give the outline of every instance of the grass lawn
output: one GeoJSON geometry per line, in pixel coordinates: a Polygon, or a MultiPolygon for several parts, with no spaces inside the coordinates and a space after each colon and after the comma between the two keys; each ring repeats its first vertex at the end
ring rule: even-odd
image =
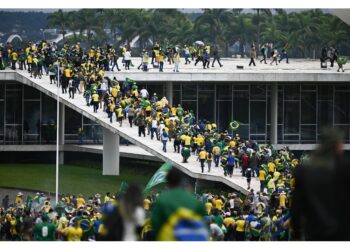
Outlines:
{"type": "MultiPolygon", "coordinates": [[[[151,166],[148,168],[143,165],[142,167],[132,166],[121,166],[121,171],[120,176],[103,176],[101,168],[73,165],[60,165],[60,177],[59,193],[70,193],[77,194],[81,193],[86,197],[97,192],[101,193],[102,195],[109,191],[114,192],[118,191],[120,183],[124,181],[128,183],[135,183],[144,187],[156,170],[155,166],[151,166]]],[[[0,186],[5,186],[31,189],[49,192],[55,192],[55,164],[0,164],[0,186]]]]}

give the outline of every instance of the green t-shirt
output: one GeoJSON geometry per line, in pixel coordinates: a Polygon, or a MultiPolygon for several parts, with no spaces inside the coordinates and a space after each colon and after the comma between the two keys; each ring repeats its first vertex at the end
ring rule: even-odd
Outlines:
{"type": "Polygon", "coordinates": [[[196,199],[194,195],[180,188],[177,188],[165,191],[159,196],[159,197],[155,205],[151,215],[151,219],[152,225],[155,235],[157,235],[162,227],[168,220],[173,214],[177,212],[179,208],[184,208],[192,211],[196,214],[201,217],[206,215],[205,207],[201,202],[196,199]]]}
{"type": "Polygon", "coordinates": [[[43,224],[36,225],[33,229],[34,234],[36,235],[36,239],[39,241],[53,241],[55,240],[55,236],[56,228],[53,224],[49,223],[41,223],[43,224]]]}

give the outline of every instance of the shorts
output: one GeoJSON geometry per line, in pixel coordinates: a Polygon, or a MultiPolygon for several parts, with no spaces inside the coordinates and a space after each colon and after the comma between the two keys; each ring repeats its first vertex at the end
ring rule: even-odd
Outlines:
{"type": "Polygon", "coordinates": [[[118,119],[117,120],[121,122],[123,119],[123,117],[118,117],[118,119]]]}

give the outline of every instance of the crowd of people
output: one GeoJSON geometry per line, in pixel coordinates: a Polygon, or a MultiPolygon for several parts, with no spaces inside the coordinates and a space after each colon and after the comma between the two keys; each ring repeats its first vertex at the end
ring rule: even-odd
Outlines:
{"type": "MultiPolygon", "coordinates": [[[[246,197],[234,192],[217,194],[205,193],[196,198],[180,186],[180,175],[175,172],[167,177],[170,190],[144,198],[141,190],[136,186],[129,187],[125,194],[106,195],[102,202],[99,193],[85,200],[81,195],[62,195],[57,205],[53,207],[49,198],[39,193],[32,199],[24,199],[19,193],[12,205],[4,197],[1,212],[1,238],[8,240],[178,240],[262,240],[289,240],[290,216],[289,210],[291,195],[295,187],[294,171],[300,162],[287,147],[277,151],[270,145],[259,145],[256,141],[242,139],[231,125],[228,130],[220,131],[215,123],[204,119],[197,121],[192,110],[185,110],[180,104],[171,106],[165,97],[159,98],[156,93],[150,95],[145,87],[140,90],[136,82],[128,78],[121,83],[115,77],[111,79],[104,74],[107,71],[119,68],[114,49],[108,45],[104,48],[92,47],[84,51],[78,42],[72,46],[66,45],[60,50],[44,41],[39,44],[29,43],[27,47],[20,50],[14,50],[10,53],[12,69],[19,65],[20,69],[28,70],[33,78],[50,75],[48,84],[59,84],[64,95],[68,92],[70,98],[74,98],[76,93],[84,96],[87,106],[92,106],[93,112],[104,112],[111,122],[117,122],[121,127],[126,119],[130,127],[137,126],[139,136],[158,140],[162,143],[164,153],[168,150],[167,144],[171,142],[173,151],[182,155],[184,163],[188,162],[189,157],[197,157],[203,174],[206,168],[209,173],[213,167],[221,167],[225,176],[232,177],[234,168],[240,168],[241,174],[247,178],[247,189],[251,190],[250,181],[256,176],[260,182],[260,190],[252,190],[246,197]],[[166,219],[174,213],[178,216],[177,224],[166,219]],[[175,203],[169,203],[173,196],[175,203]],[[110,59],[114,63],[110,69],[110,59]]],[[[190,58],[197,54],[196,64],[201,61],[204,68],[209,67],[210,48],[201,47],[198,51],[185,47],[185,63],[191,63],[190,58]]],[[[168,62],[175,64],[174,71],[178,71],[179,50],[175,48],[171,52],[167,51],[168,62]]],[[[162,54],[160,46],[156,45],[152,52],[152,63],[158,64],[161,71],[162,54]]],[[[127,71],[132,63],[129,49],[124,47],[122,63],[127,71]]],[[[146,60],[142,59],[142,70],[147,70],[146,60]]],[[[218,55],[214,57],[222,67],[218,55]]],[[[149,55],[144,50],[142,58],[149,55]]]]}

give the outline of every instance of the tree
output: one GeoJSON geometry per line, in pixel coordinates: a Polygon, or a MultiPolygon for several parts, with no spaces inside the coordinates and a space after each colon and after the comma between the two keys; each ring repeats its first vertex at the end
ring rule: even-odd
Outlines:
{"type": "Polygon", "coordinates": [[[58,27],[60,28],[60,32],[63,36],[63,44],[65,41],[65,35],[70,24],[70,15],[68,15],[68,12],[63,12],[60,8],[58,11],[51,14],[48,18],[48,23],[49,27],[58,27]]]}

